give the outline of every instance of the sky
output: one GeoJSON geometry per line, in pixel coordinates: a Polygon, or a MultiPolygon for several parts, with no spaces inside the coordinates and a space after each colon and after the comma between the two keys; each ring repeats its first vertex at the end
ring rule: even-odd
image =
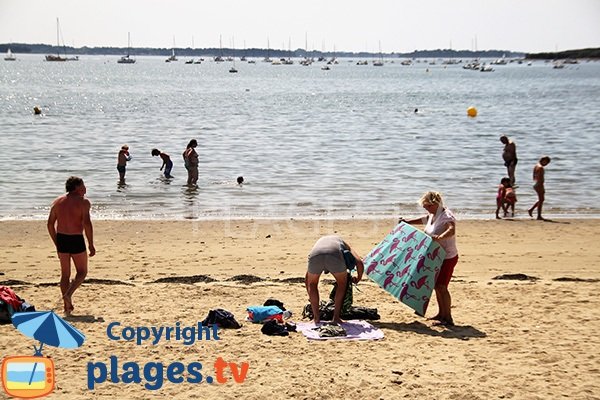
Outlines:
{"type": "Polygon", "coordinates": [[[219,47],[221,41],[223,47],[248,48],[299,49],[334,51],[373,52],[382,51],[386,53],[451,48],[455,50],[504,50],[530,53],[600,47],[600,0],[321,0],[0,0],[0,43],[56,44],[56,18],[60,19],[61,44],[78,47],[127,47],[127,32],[131,32],[131,47],[173,47],[193,47],[198,48],[219,47]]]}

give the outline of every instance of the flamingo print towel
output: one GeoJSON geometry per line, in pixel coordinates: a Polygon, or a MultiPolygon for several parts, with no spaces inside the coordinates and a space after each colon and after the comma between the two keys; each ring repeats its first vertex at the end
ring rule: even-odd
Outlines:
{"type": "Polygon", "coordinates": [[[368,254],[364,261],[367,276],[396,298],[416,311],[419,315],[424,316],[442,263],[445,256],[445,251],[440,245],[424,233],[408,224],[401,222],[368,254]]]}

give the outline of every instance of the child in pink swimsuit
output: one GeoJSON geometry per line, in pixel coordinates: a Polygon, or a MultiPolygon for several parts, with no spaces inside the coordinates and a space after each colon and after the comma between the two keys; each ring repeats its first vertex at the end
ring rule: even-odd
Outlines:
{"type": "Polygon", "coordinates": [[[511,206],[511,217],[514,217],[515,204],[517,200],[515,191],[510,182],[510,178],[504,176],[501,180],[498,190],[496,201],[497,205],[496,213],[496,219],[500,219],[499,212],[500,208],[502,208],[504,212],[504,217],[508,217],[508,207],[511,206]]]}

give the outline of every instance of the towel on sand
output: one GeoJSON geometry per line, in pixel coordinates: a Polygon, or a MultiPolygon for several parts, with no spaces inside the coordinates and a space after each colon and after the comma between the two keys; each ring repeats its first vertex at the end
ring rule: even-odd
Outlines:
{"type": "Polygon", "coordinates": [[[297,330],[303,333],[308,339],[317,340],[373,340],[382,339],[384,336],[384,332],[363,320],[350,320],[341,324],[348,335],[341,337],[321,337],[317,331],[313,330],[317,325],[312,322],[297,322],[297,330]]]}

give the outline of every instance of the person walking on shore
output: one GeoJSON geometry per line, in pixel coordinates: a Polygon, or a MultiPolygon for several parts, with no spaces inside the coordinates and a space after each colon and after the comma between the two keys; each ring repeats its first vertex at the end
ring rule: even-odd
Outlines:
{"type": "Polygon", "coordinates": [[[537,207],[537,220],[545,220],[542,216],[542,208],[545,198],[545,188],[544,184],[545,180],[545,171],[544,167],[549,164],[551,160],[549,156],[543,156],[535,166],[533,170],[533,177],[534,183],[533,187],[538,197],[538,199],[534,205],[528,210],[530,217],[533,217],[533,212],[537,207]]]}
{"type": "Polygon", "coordinates": [[[445,258],[441,266],[435,285],[435,291],[439,309],[439,313],[430,319],[439,321],[435,325],[453,326],[454,324],[451,312],[451,296],[448,290],[448,286],[452,276],[455,267],[458,261],[458,251],[456,245],[456,220],[452,212],[444,206],[442,197],[440,193],[431,191],[424,194],[419,201],[420,205],[429,213],[422,217],[409,220],[404,220],[402,217],[399,222],[404,222],[410,224],[425,224],[424,232],[430,236],[433,240],[437,241],[446,252],[445,258]]]}
{"type": "Polygon", "coordinates": [[[70,176],[66,182],[66,194],[55,199],[51,207],[47,223],[48,232],[57,249],[61,270],[60,286],[64,305],[64,311],[67,316],[71,314],[74,308],[72,301],[73,292],[83,283],[88,271],[88,256],[83,235],[84,231],[87,239],[90,258],[96,254],[93,239],[93,228],[90,215],[91,202],[85,197],[86,187],[82,179],[78,177],[70,176]],[[70,283],[71,265],[72,258],[76,269],[76,278],[70,283]]]}
{"type": "Polygon", "coordinates": [[[192,139],[188,144],[185,150],[182,155],[184,160],[184,164],[188,174],[187,186],[194,186],[197,184],[198,176],[198,155],[195,149],[197,147],[197,143],[196,139],[192,139]]]}
{"type": "Polygon", "coordinates": [[[517,162],[518,162],[516,150],[516,144],[506,136],[502,135],[500,138],[500,140],[504,145],[502,156],[506,167],[511,186],[514,187],[515,183],[515,173],[517,162]]]}

